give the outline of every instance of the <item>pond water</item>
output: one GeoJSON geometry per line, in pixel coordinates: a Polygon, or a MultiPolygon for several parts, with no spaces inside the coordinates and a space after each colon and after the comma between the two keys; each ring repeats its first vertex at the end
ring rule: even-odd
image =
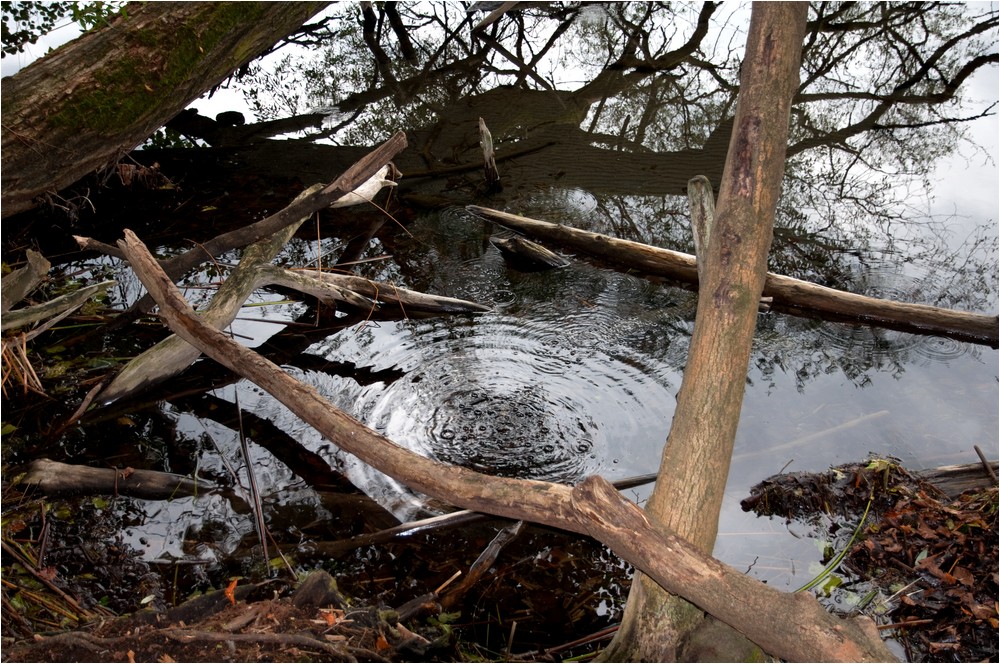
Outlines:
{"type": "MultiPolygon", "coordinates": [[[[311,342],[303,353],[336,366],[353,366],[364,375],[286,366],[294,376],[316,387],[331,402],[393,440],[425,456],[498,475],[572,483],[597,473],[612,481],[656,472],[680,386],[697,303],[697,292],[600,267],[572,255],[565,269],[525,273],[508,266],[490,239],[510,233],[457,207],[420,215],[403,230],[394,228],[367,250],[368,257],[383,256],[391,245],[392,259],[365,264],[368,275],[400,285],[490,305],[489,313],[394,321],[361,320],[311,342]]],[[[783,470],[819,470],[877,455],[898,457],[910,470],[974,461],[973,446],[997,449],[997,351],[984,346],[851,324],[762,312],[748,373],[745,400],[715,553],[722,561],[790,591],[809,581],[819,569],[828,542],[802,525],[745,514],[738,505],[754,483],[783,470]]],[[[343,586],[359,595],[378,587],[390,604],[405,601],[417,581],[432,587],[442,573],[413,563],[410,552],[365,549],[352,556],[323,555],[321,542],[356,534],[358,525],[329,505],[330,493],[304,481],[259,443],[269,434],[250,432],[250,447],[270,529],[292,560],[340,569],[343,586]],[[380,564],[382,585],[354,585],[380,564]]],[[[218,494],[170,501],[127,501],[123,537],[169,578],[172,569],[199,570],[187,583],[213,582],[259,560],[252,516],[218,494]]],[[[217,479],[246,485],[237,429],[186,405],[163,404],[152,421],[119,439],[111,455],[100,424],[93,425],[79,448],[67,444],[67,459],[93,456],[100,445],[102,458],[138,466],[144,449],[145,464],[217,479]]],[[[209,393],[214,405],[253,414],[325,460],[402,522],[448,510],[336,449],[257,386],[240,381],[209,393]]],[[[578,619],[581,631],[614,620],[624,599],[625,571],[598,546],[577,554],[591,558],[589,579],[602,578],[588,620],[578,619]]],[[[265,349],[285,321],[305,310],[299,303],[246,307],[232,329],[249,344],[265,349]]],[[[537,195],[523,205],[582,228],[606,226],[596,205],[581,212],[565,201],[581,199],[580,191],[556,191],[542,206],[537,195]]],[[[919,282],[886,260],[855,278],[874,295],[922,293],[919,282]]],[[[446,535],[434,545],[459,559],[475,554],[482,541],[446,535]]],[[[317,243],[299,239],[290,244],[281,260],[314,263],[317,243]]],[[[652,486],[647,484],[625,492],[642,505],[652,486]]],[[[478,611],[511,599],[502,595],[479,601],[478,611]]],[[[937,274],[949,266],[925,263],[912,269],[937,274]]],[[[535,538],[522,545],[544,549],[554,538],[535,538]]],[[[568,597],[581,592],[579,578],[561,589],[568,597]]],[[[531,583],[523,578],[503,592],[531,583]]]]}
{"type": "MultiPolygon", "coordinates": [[[[692,248],[684,200],[670,184],[655,194],[629,175],[599,181],[535,148],[552,144],[551,125],[599,130],[584,144],[568,129],[565,146],[590,164],[593,146],[625,135],[620,113],[598,119],[592,100],[577,115],[563,96],[555,107],[572,117],[553,120],[536,102],[533,121],[520,106],[496,133],[499,151],[524,149],[525,155],[501,164],[505,192],[485,198],[477,171],[434,181],[403,177],[400,188],[401,224],[386,223],[362,253],[359,273],[400,286],[488,304],[488,313],[390,321],[345,316],[325,331],[307,326],[312,310],[263,291],[232,326],[239,339],[264,351],[287,337],[304,339],[285,369],[318,389],[330,401],[391,439],[422,455],[496,475],[573,483],[595,473],[613,481],[657,471],[680,387],[698,298],[692,288],[616,271],[571,254],[568,268],[536,272],[516,270],[490,241],[511,233],[468,213],[463,204],[473,203],[682,251],[692,248]],[[452,204],[428,207],[406,202],[413,195],[451,196],[452,204]]],[[[935,337],[769,312],[760,313],[715,554],[721,560],[783,589],[795,589],[813,578],[827,543],[784,521],[754,518],[738,507],[752,485],[779,471],[817,471],[876,455],[897,457],[910,470],[975,461],[974,444],[995,457],[998,444],[998,353],[991,347],[935,337]]],[[[342,453],[256,386],[222,377],[214,389],[196,389],[193,399],[178,388],[165,402],[130,405],[112,421],[99,416],[59,438],[43,454],[58,459],[150,467],[246,485],[239,427],[219,418],[219,410],[241,411],[260,420],[247,428],[252,461],[272,534],[296,563],[335,568],[347,589],[402,604],[452,573],[426,561],[443,550],[471,563],[490,534],[441,535],[418,564],[404,546],[366,548],[347,555],[323,555],[321,543],[353,535],[366,527],[345,516],[331,489],[311,484],[274,453],[274,439],[290,438],[323,460],[400,521],[448,510],[342,453]]],[[[885,218],[860,218],[835,227],[844,208],[801,207],[802,164],[794,168],[777,226],[772,270],[861,294],[996,314],[996,222],[958,200],[949,224],[912,214],[887,232],[885,218]]],[[[215,494],[167,501],[122,500],[118,506],[122,537],[168,579],[184,576],[187,587],[219,582],[235,572],[259,573],[253,519],[238,502],[215,494]]],[[[600,547],[567,542],[540,531],[523,541],[512,565],[566,570],[565,561],[582,556],[591,562],[565,578],[560,593],[593,599],[586,628],[615,619],[624,597],[627,569],[600,547]],[[598,581],[583,594],[584,578],[598,581]]],[[[302,267],[336,259],[351,237],[332,229],[319,240],[304,234],[288,245],[279,260],[302,267]]],[[[115,261],[87,258],[62,267],[83,277],[112,274],[119,282],[112,304],[126,307],[142,294],[133,276],[115,261]]],[[[661,136],[633,136],[638,144],[615,150],[616,158],[690,149],[661,136]]],[[[193,301],[204,302],[219,274],[209,267],[186,281],[193,301]]],[[[96,230],[138,214],[124,207],[78,222],[96,230]]],[[[477,143],[463,133],[451,147],[461,163],[477,164],[477,143]]],[[[139,341],[119,336],[108,341],[110,355],[131,355],[139,341]]],[[[649,496],[650,484],[626,490],[640,505],[649,496]]],[[[688,131],[709,145],[714,124],[688,131]]],[[[188,374],[213,376],[210,362],[202,360],[188,374]]],[[[155,215],[144,219],[152,231],[170,224],[155,215]]],[[[439,151],[448,128],[426,143],[439,151]]],[[[535,581],[535,600],[553,588],[535,581]]],[[[180,243],[158,247],[163,254],[188,246],[180,243]]],[[[375,137],[384,127],[358,124],[375,137]]],[[[237,252],[222,258],[218,269],[240,257],[237,252]]],[[[481,599],[477,609],[489,614],[491,600],[481,599]]],[[[203,219],[212,198],[199,199],[203,219]]],[[[357,135],[323,140],[350,143],[357,135]]]]}

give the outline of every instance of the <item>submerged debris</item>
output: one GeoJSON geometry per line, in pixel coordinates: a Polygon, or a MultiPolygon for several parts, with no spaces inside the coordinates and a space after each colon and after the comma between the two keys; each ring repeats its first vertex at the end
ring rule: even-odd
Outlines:
{"type": "Polygon", "coordinates": [[[835,529],[847,524],[836,524],[836,516],[856,523],[867,509],[872,515],[844,559],[844,569],[860,580],[871,582],[886,599],[881,603],[884,610],[875,618],[884,632],[892,632],[906,650],[909,661],[997,661],[998,614],[998,494],[996,486],[968,490],[952,499],[925,481],[906,472],[893,460],[877,459],[865,464],[851,464],[818,474],[796,473],[771,477],[753,488],[750,497],[742,502],[743,510],[815,523],[820,514],[835,516],[835,529]]]}

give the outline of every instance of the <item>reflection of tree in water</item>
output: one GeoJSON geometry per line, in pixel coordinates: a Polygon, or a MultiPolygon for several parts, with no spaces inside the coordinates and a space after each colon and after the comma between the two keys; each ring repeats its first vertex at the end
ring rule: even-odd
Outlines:
{"type": "MultiPolygon", "coordinates": [[[[297,131],[306,139],[326,139],[299,162],[304,181],[337,170],[308,171],[315,155],[343,152],[349,161],[359,155],[355,146],[371,144],[402,127],[408,130],[411,147],[396,160],[405,176],[399,193],[451,194],[460,205],[475,195],[482,168],[477,131],[478,117],[485,117],[495,139],[506,188],[498,204],[572,225],[669,248],[691,251],[685,184],[694,173],[718,181],[728,144],[737,86],[745,17],[730,15],[716,5],[652,3],[522,5],[476,31],[485,15],[440,2],[339,6],[295,41],[315,47],[306,59],[286,59],[272,75],[259,70],[243,86],[264,123],[218,129],[213,142],[234,147],[269,134],[297,131]],[[561,210],[544,207],[555,191],[572,191],[593,198],[592,208],[561,210]]],[[[918,266],[883,279],[902,300],[979,311],[993,311],[997,295],[995,230],[982,227],[960,248],[951,247],[946,222],[926,219],[927,177],[938,159],[952,152],[965,136],[963,120],[984,115],[967,104],[967,78],[996,61],[992,41],[998,13],[989,6],[825,3],[811,7],[799,90],[793,109],[789,158],[769,266],[772,271],[851,291],[879,295],[868,278],[884,260],[918,266]]],[[[405,284],[433,289],[442,277],[436,267],[455,238],[409,248],[386,232],[380,234],[405,284]]],[[[256,143],[260,163],[285,173],[289,163],[272,158],[280,150],[289,155],[304,142],[256,143]]],[[[907,335],[868,336],[884,359],[923,341],[907,335]]],[[[459,242],[466,261],[477,258],[486,245],[459,242]]],[[[858,383],[871,367],[855,363],[842,369],[858,383]]],[[[789,348],[781,361],[790,364],[815,362],[789,348]]],[[[648,330],[641,345],[654,349],[662,345],[648,330]]]]}
{"type": "MultiPolygon", "coordinates": [[[[590,174],[596,191],[620,189],[620,193],[677,194],[690,175],[702,172],[717,180],[728,143],[743,40],[732,25],[743,25],[712,4],[633,3],[593,6],[542,4],[507,13],[478,32],[472,29],[484,16],[437,3],[392,3],[361,10],[353,6],[341,7],[312,32],[310,43],[325,47],[305,62],[289,59],[270,80],[286,86],[271,96],[259,85],[250,98],[263,118],[276,119],[317,107],[330,113],[317,135],[345,145],[367,144],[402,127],[426,129],[414,133],[416,149],[433,165],[459,160],[473,162],[478,145],[475,122],[481,114],[507,151],[546,145],[557,156],[563,144],[572,146],[577,159],[558,162],[569,179],[590,174]],[[616,177],[610,166],[628,169],[616,177]],[[292,91],[287,80],[302,82],[292,91]],[[589,162],[603,155],[605,164],[589,162]]],[[[827,220],[847,213],[860,219],[892,221],[901,215],[899,197],[917,194],[931,166],[964,138],[962,121],[978,114],[962,110],[967,77],[996,61],[991,37],[998,24],[995,9],[959,5],[823,3],[812,8],[803,58],[802,82],[792,115],[789,175],[792,209],[815,211],[827,220]]]]}

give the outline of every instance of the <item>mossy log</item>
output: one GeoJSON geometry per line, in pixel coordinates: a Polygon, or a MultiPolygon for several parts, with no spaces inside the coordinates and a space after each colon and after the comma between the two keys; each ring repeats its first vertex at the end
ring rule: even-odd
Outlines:
{"type": "Polygon", "coordinates": [[[323,9],[326,2],[130,3],[119,17],[61,47],[2,82],[2,217],[30,208],[38,195],[63,189],[89,173],[109,165],[151,135],[190,103],[323,9]]]}

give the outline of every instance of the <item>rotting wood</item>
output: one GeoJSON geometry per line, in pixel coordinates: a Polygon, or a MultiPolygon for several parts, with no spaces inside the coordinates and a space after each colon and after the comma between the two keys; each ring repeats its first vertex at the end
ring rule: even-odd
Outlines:
{"type": "Polygon", "coordinates": [[[570,265],[570,261],[563,257],[534,242],[518,236],[507,238],[491,238],[490,242],[499,249],[510,266],[521,271],[538,271],[550,269],[564,268],[570,265]]]}
{"type": "MultiPolygon", "coordinates": [[[[794,314],[801,312],[843,316],[865,323],[921,334],[936,334],[997,347],[1000,334],[1000,317],[952,310],[927,305],[903,303],[859,295],[822,286],[785,276],[768,273],[762,295],[773,298],[773,306],[794,314]]],[[[465,206],[469,212],[536,238],[551,241],[646,274],[696,284],[698,280],[696,256],[600,234],[474,205],[465,206]]]]}
{"type": "Polygon", "coordinates": [[[964,492],[970,490],[997,486],[996,473],[998,466],[998,461],[991,461],[985,466],[981,463],[944,466],[931,469],[913,472],[912,474],[922,480],[931,484],[950,498],[954,498],[964,492]],[[990,472],[995,473],[991,477],[990,472]]]}
{"type": "Polygon", "coordinates": [[[105,290],[116,283],[114,280],[109,280],[87,286],[39,304],[19,309],[8,311],[4,314],[1,329],[5,331],[16,328],[23,327],[42,320],[56,318],[56,322],[67,316],[85,303],[93,296],[105,290]]]}
{"type": "MultiPolygon", "coordinates": [[[[286,286],[320,298],[329,297],[338,301],[337,294],[344,292],[352,294],[354,298],[368,298],[367,304],[378,306],[383,315],[396,306],[403,317],[413,314],[445,314],[482,313],[492,310],[488,306],[465,300],[422,293],[383,282],[378,282],[352,275],[328,272],[319,272],[307,269],[293,270],[266,265],[261,271],[262,280],[269,284],[286,286]]],[[[342,301],[348,301],[345,296],[342,301]]]]}
{"type": "Polygon", "coordinates": [[[138,276],[157,302],[161,313],[173,330],[209,356],[263,388],[343,450],[414,489],[465,508],[520,520],[528,520],[596,537],[667,590],[685,598],[734,627],[770,653],[787,660],[824,661],[893,661],[872,623],[865,618],[841,619],[831,615],[810,594],[785,594],[729,568],[673,534],[652,529],[640,510],[601,478],[589,478],[575,489],[547,482],[496,477],[430,460],[403,448],[331,405],[311,386],[299,382],[268,361],[201,321],[139,239],[128,229],[119,244],[138,276]]]}
{"type": "MultiPolygon", "coordinates": [[[[404,317],[408,309],[416,313],[463,313],[487,311],[488,307],[452,298],[430,296],[363,279],[308,271],[293,271],[273,266],[271,262],[309,216],[305,216],[247,248],[237,266],[221,285],[202,315],[204,321],[221,330],[232,323],[250,295],[259,288],[272,285],[289,287],[314,296],[328,304],[342,302],[362,310],[375,310],[378,306],[377,297],[399,306],[404,317]]],[[[198,350],[174,334],[130,361],[99,396],[106,403],[131,395],[176,375],[192,364],[201,355],[198,350]]],[[[387,164],[355,190],[333,203],[342,207],[367,201],[385,186],[396,186],[387,176],[394,172],[391,164],[387,164]]],[[[321,191],[325,185],[317,184],[303,191],[288,207],[293,207],[321,191]]],[[[89,244],[89,240],[78,238],[82,244],[89,244]]]]}
{"type": "MultiPolygon", "coordinates": [[[[270,263],[309,216],[305,216],[270,236],[255,243],[246,249],[239,263],[217,290],[208,306],[201,314],[205,322],[219,329],[223,329],[232,323],[242,306],[257,287],[257,268],[261,265],[270,263]]],[[[181,372],[198,359],[201,352],[176,335],[171,335],[131,360],[105,389],[100,396],[101,401],[109,402],[161,382],[181,372]]],[[[320,191],[324,186],[317,184],[305,190],[293,201],[292,205],[320,191]]]]}
{"type": "Polygon", "coordinates": [[[0,288],[0,312],[5,314],[16,304],[29,294],[47,275],[51,267],[50,262],[41,254],[28,248],[26,252],[26,265],[13,271],[2,278],[2,288],[0,288]]]}
{"type": "MultiPolygon", "coordinates": [[[[398,132],[359,160],[319,192],[294,203],[262,220],[218,236],[182,254],[163,261],[162,269],[175,280],[180,279],[184,274],[202,263],[227,251],[244,247],[267,237],[302,218],[329,206],[354,191],[373,176],[407,146],[406,133],[398,132]]],[[[130,308],[131,315],[118,318],[123,324],[139,313],[148,311],[154,302],[147,294],[130,308]]]]}
{"type": "Polygon", "coordinates": [[[57,495],[71,493],[116,494],[148,499],[167,499],[188,496],[202,495],[221,490],[218,486],[206,481],[193,479],[189,477],[157,471],[132,469],[98,468],[76,464],[67,464],[43,458],[32,461],[20,484],[35,487],[46,495],[57,495]]]}

